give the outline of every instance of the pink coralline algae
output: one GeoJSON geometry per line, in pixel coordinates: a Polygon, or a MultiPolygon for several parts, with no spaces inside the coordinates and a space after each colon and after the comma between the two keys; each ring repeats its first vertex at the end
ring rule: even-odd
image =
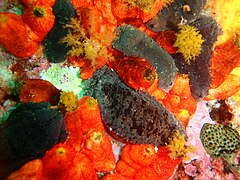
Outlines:
{"type": "Polygon", "coordinates": [[[231,173],[225,175],[223,172],[223,164],[218,162],[218,166],[214,166],[213,162],[216,164],[215,160],[210,157],[210,156],[205,150],[203,146],[199,136],[196,136],[196,134],[200,134],[201,129],[204,123],[216,124],[211,119],[209,115],[209,111],[206,105],[206,102],[199,102],[198,105],[196,112],[194,116],[189,122],[188,126],[187,127],[187,132],[188,140],[189,144],[195,147],[196,151],[192,153],[187,154],[191,160],[189,161],[185,161],[184,164],[186,174],[187,174],[197,180],[207,179],[210,180],[215,180],[216,178],[221,179],[234,179],[233,174],[231,173]]]}

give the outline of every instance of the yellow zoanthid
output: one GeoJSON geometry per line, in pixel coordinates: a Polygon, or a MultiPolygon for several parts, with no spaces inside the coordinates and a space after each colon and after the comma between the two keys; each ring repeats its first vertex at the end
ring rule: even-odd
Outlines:
{"type": "Polygon", "coordinates": [[[127,1],[128,5],[135,7],[137,7],[143,11],[145,12],[149,12],[151,11],[154,4],[155,3],[158,1],[162,3],[163,7],[164,7],[173,2],[173,0],[129,0],[127,1]]]}
{"type": "Polygon", "coordinates": [[[169,156],[174,159],[175,158],[182,158],[187,160],[187,153],[195,151],[195,148],[192,146],[188,146],[185,139],[184,134],[180,134],[180,132],[178,131],[173,135],[172,139],[171,137],[168,145],[167,143],[167,146],[170,151],[170,152],[169,156]]]}
{"type": "Polygon", "coordinates": [[[77,109],[78,105],[77,100],[78,102],[77,96],[78,95],[76,95],[72,92],[64,92],[64,91],[60,93],[60,97],[59,104],[64,106],[67,112],[71,112],[77,109]]]}
{"type": "Polygon", "coordinates": [[[194,61],[196,57],[200,55],[202,47],[202,44],[204,41],[201,34],[200,33],[196,27],[188,25],[180,25],[179,27],[180,31],[176,34],[176,41],[174,45],[174,47],[176,47],[178,48],[177,52],[182,53],[185,60],[189,65],[192,61],[194,61]]]}

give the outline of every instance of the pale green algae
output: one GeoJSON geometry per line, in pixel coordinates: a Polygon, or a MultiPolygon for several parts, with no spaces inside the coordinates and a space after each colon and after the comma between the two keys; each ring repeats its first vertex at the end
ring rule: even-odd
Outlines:
{"type": "Polygon", "coordinates": [[[0,60],[0,76],[1,86],[0,84],[1,89],[8,89],[8,94],[15,94],[16,92],[17,85],[15,76],[14,76],[9,68],[8,69],[9,63],[6,61],[0,60]]]}
{"type": "MultiPolygon", "coordinates": [[[[6,94],[8,96],[12,95],[16,96],[18,93],[18,83],[15,76],[10,69],[11,65],[12,67],[12,62],[9,58],[11,57],[8,54],[1,52],[0,56],[0,98],[6,94]]],[[[10,101],[6,100],[2,100],[6,102],[1,102],[0,117],[0,125],[6,120],[11,112],[11,111],[15,109],[15,106],[8,105],[10,101]],[[4,108],[7,107],[9,108],[4,108]]],[[[1,51],[1,48],[0,50],[1,51]]]]}
{"type": "Polygon", "coordinates": [[[47,70],[43,70],[40,74],[43,80],[46,80],[50,82],[57,88],[61,90],[61,91],[70,92],[72,91],[74,94],[78,96],[78,100],[79,99],[83,96],[83,81],[80,77],[80,68],[71,66],[68,67],[64,66],[64,67],[60,64],[55,63],[51,63],[51,65],[47,70]]]}
{"type": "Polygon", "coordinates": [[[4,122],[5,122],[9,115],[16,107],[13,104],[15,103],[10,103],[13,101],[6,99],[1,99],[2,98],[4,98],[4,96],[16,96],[18,93],[18,82],[16,77],[9,68],[12,66],[13,62],[10,55],[1,51],[3,50],[0,47],[0,89],[0,125],[4,122]]]}
{"type": "Polygon", "coordinates": [[[0,12],[7,12],[14,13],[21,16],[23,12],[24,6],[23,8],[23,4],[19,1],[3,0],[1,0],[0,3],[0,12]]]}

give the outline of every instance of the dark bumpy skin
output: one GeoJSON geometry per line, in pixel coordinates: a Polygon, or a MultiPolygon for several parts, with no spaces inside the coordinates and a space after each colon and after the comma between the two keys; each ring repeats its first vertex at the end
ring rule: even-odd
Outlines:
{"type": "Polygon", "coordinates": [[[184,58],[181,53],[176,53],[171,56],[175,59],[175,63],[180,73],[187,74],[189,75],[191,92],[192,96],[198,101],[199,101],[206,97],[211,84],[210,63],[210,62],[212,55],[212,48],[215,41],[217,40],[217,36],[219,35],[220,31],[219,27],[216,22],[212,17],[204,15],[200,15],[199,18],[189,24],[190,25],[196,27],[199,31],[204,41],[202,45],[202,47],[201,54],[197,57],[196,57],[195,61],[191,61],[190,65],[186,63],[185,59],[184,58]]]}
{"type": "Polygon", "coordinates": [[[67,53],[70,49],[70,47],[68,47],[66,43],[60,43],[60,40],[67,35],[69,30],[65,27],[65,24],[69,23],[71,18],[75,16],[75,9],[70,0],[57,0],[54,6],[53,7],[53,12],[55,16],[55,21],[54,25],[52,29],[48,34],[44,42],[45,50],[45,52],[50,62],[57,63],[62,62],[65,60],[67,53]]]}
{"type": "Polygon", "coordinates": [[[178,24],[182,22],[190,22],[198,18],[199,14],[206,4],[206,0],[174,0],[170,5],[162,9],[158,14],[158,15],[148,22],[146,24],[148,28],[155,32],[159,32],[163,30],[170,29],[176,29],[178,24]],[[186,9],[184,9],[184,6],[188,8],[189,7],[190,12],[186,9]]]}
{"type": "Polygon", "coordinates": [[[145,59],[155,68],[158,75],[159,81],[159,87],[164,90],[167,91],[171,88],[175,80],[177,72],[177,69],[174,63],[174,61],[170,54],[169,54],[164,50],[152,39],[147,35],[141,31],[130,25],[126,25],[122,26],[119,26],[116,31],[116,37],[113,41],[112,44],[114,48],[128,56],[132,56],[144,58],[145,59]]]}
{"type": "Polygon", "coordinates": [[[202,50],[201,54],[197,57],[195,61],[188,65],[184,59],[181,53],[174,54],[171,56],[175,59],[175,63],[180,73],[188,74],[190,79],[190,85],[192,96],[198,101],[199,101],[206,97],[211,84],[210,63],[211,56],[212,52],[213,43],[217,40],[217,36],[220,34],[220,29],[215,20],[211,17],[206,15],[202,15],[201,12],[206,4],[206,0],[176,0],[168,6],[164,8],[159,12],[157,16],[147,23],[147,25],[152,31],[159,32],[163,30],[170,29],[178,31],[178,25],[181,24],[191,25],[197,27],[204,40],[202,46],[202,50]],[[187,5],[189,6],[190,11],[184,10],[183,6],[187,5]]]}
{"type": "Polygon", "coordinates": [[[50,104],[46,103],[25,103],[17,107],[17,109],[13,110],[6,122],[2,126],[0,130],[0,179],[4,179],[12,172],[20,168],[24,164],[29,161],[37,158],[41,158],[47,150],[53,147],[53,145],[60,141],[64,141],[67,137],[63,115],[55,109],[50,109],[50,104]]]}
{"type": "Polygon", "coordinates": [[[102,116],[111,134],[117,135],[119,137],[125,142],[143,144],[151,144],[155,146],[165,145],[176,131],[185,134],[183,125],[161,104],[153,97],[144,92],[134,90],[123,83],[118,77],[116,73],[107,67],[106,66],[95,72],[95,74],[89,80],[85,81],[85,95],[92,96],[98,100],[98,101],[102,116]]]}

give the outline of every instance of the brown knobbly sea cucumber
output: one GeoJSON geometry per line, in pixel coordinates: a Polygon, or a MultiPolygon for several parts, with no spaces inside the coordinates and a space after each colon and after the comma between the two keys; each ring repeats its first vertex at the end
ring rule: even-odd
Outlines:
{"type": "Polygon", "coordinates": [[[184,128],[182,124],[160,103],[153,97],[146,93],[141,91],[136,91],[123,83],[119,78],[116,73],[109,68],[105,66],[97,71],[95,73],[89,80],[85,81],[85,95],[92,96],[97,99],[106,128],[111,135],[113,135],[124,142],[143,144],[151,144],[155,146],[165,145],[176,131],[178,131],[185,134],[184,128]]]}

